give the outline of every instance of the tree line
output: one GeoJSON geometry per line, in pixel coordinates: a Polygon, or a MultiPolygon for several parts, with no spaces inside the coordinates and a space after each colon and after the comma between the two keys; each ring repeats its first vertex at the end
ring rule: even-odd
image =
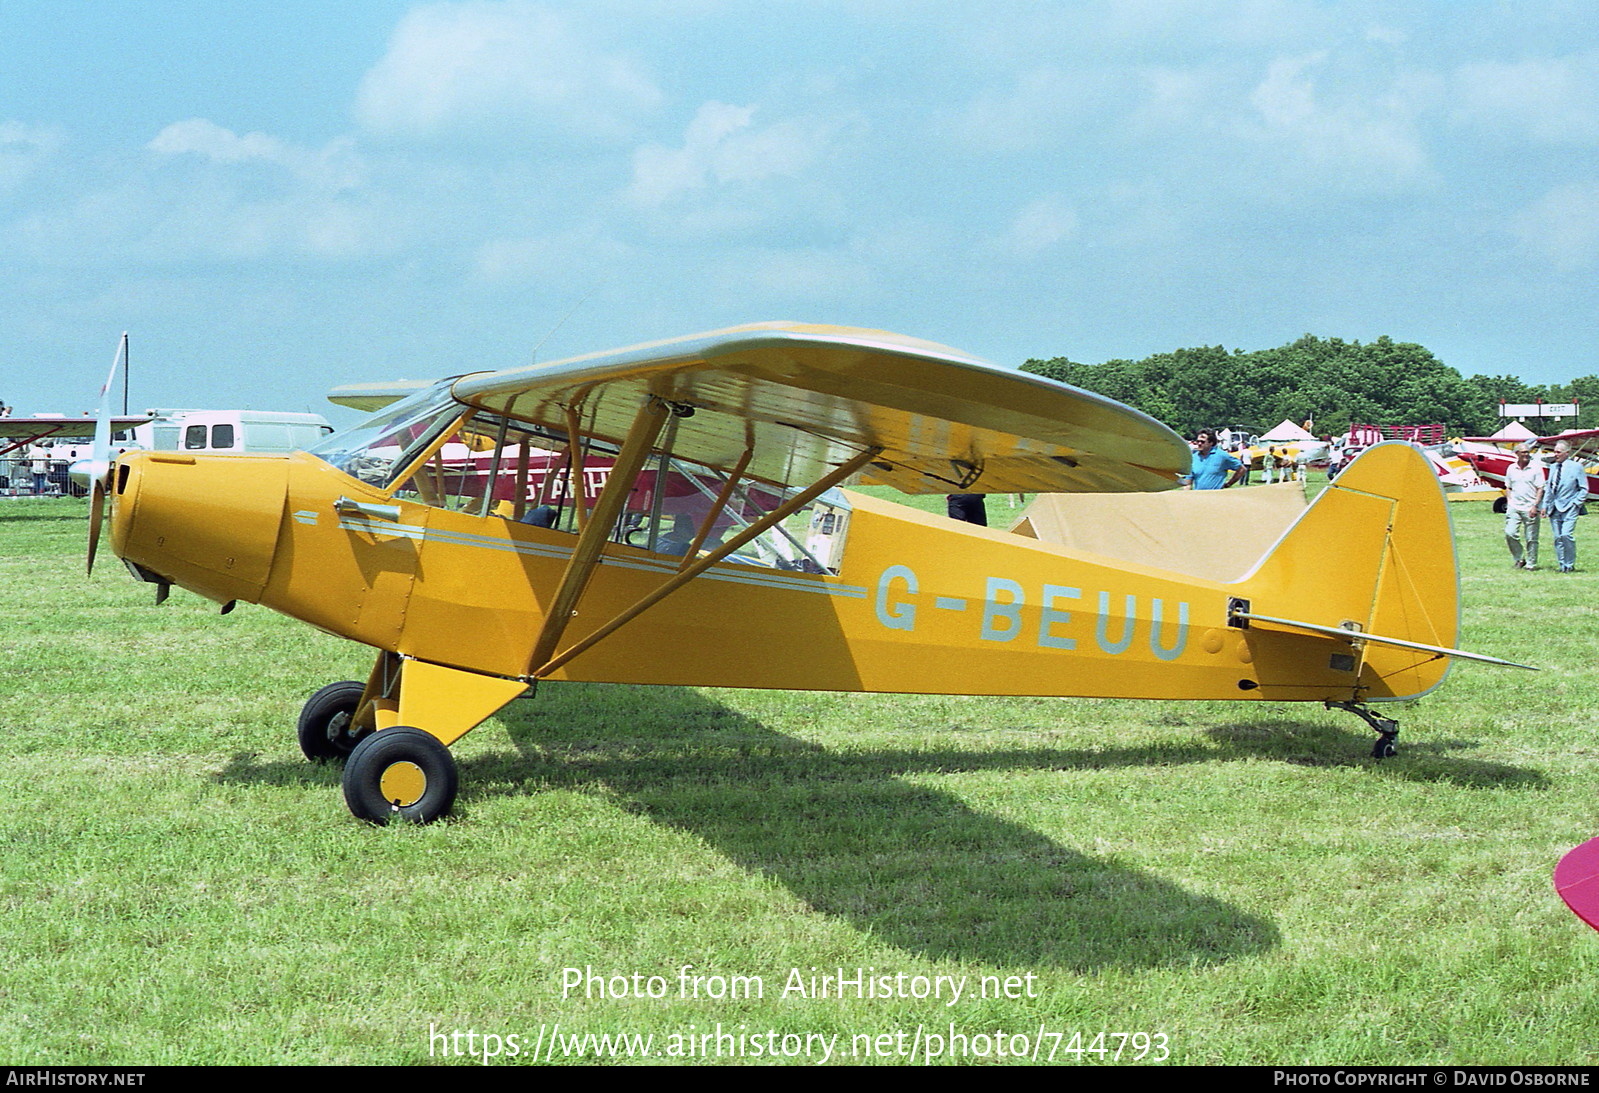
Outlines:
{"type": "Polygon", "coordinates": [[[1088,366],[1062,357],[1027,360],[1022,369],[1114,398],[1144,411],[1188,437],[1200,427],[1245,425],[1267,430],[1285,418],[1301,424],[1311,420],[1315,434],[1340,435],[1354,422],[1381,425],[1445,423],[1452,435],[1488,435],[1506,423],[1498,414],[1499,403],[1579,402],[1580,418],[1525,422],[1536,433],[1599,426],[1599,375],[1585,375],[1562,385],[1529,385],[1513,375],[1464,377],[1419,344],[1396,342],[1385,336],[1369,343],[1308,335],[1278,348],[1246,352],[1219,346],[1181,349],[1135,361],[1116,359],[1088,366]]]}

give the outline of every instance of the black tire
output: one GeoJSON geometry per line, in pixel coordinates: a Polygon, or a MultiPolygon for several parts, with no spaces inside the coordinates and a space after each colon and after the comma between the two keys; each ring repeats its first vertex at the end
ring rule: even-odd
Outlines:
{"type": "Polygon", "coordinates": [[[1374,745],[1372,754],[1375,759],[1393,758],[1397,753],[1397,744],[1391,736],[1381,736],[1374,745]]]}
{"type": "Polygon", "coordinates": [[[355,817],[383,826],[396,818],[415,823],[431,823],[450,812],[459,786],[457,767],[447,747],[431,734],[413,727],[397,726],[375,732],[361,739],[351,754],[343,775],[343,790],[348,807],[355,817]]]}
{"type": "Polygon", "coordinates": [[[306,758],[314,762],[341,761],[349,756],[361,738],[371,730],[351,731],[350,724],[360,704],[365,688],[365,684],[354,681],[344,681],[325,686],[311,696],[303,707],[298,721],[297,734],[300,746],[306,758]]]}
{"type": "Polygon", "coordinates": [[[1506,497],[1502,496],[1493,501],[1492,506],[1492,510],[1495,514],[1504,515],[1507,511],[1507,501],[1506,497]]]}

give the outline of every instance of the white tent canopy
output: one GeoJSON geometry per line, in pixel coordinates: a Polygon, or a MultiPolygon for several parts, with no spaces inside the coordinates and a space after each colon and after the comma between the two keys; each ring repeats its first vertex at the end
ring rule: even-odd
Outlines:
{"type": "Polygon", "coordinates": [[[1512,419],[1491,436],[1495,439],[1516,440],[1535,439],[1538,435],[1517,420],[1512,419]]]}
{"type": "Polygon", "coordinates": [[[1290,420],[1284,419],[1281,423],[1259,438],[1259,442],[1268,443],[1278,443],[1312,441],[1316,439],[1313,435],[1290,420]]]}

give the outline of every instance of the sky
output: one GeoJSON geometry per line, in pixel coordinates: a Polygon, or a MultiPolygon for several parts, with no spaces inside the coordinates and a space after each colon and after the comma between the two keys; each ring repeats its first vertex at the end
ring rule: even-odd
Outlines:
{"type": "Polygon", "coordinates": [[[91,409],[123,331],[130,332],[130,406],[310,410],[350,420],[324,399],[331,386],[507,368],[747,322],[782,319],[887,329],[951,345],[1005,366],[1062,355],[1087,364],[1203,345],[1263,350],[1305,335],[1419,342],[1459,371],[1556,382],[1599,371],[1599,25],[1587,0],[983,0],[581,0],[360,0],[201,4],[189,0],[5,0],[0,5],[0,399],[25,414],[91,409]]]}

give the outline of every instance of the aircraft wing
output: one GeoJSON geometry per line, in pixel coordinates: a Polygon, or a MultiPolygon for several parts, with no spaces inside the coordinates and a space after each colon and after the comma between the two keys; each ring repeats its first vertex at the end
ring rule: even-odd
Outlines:
{"type": "MultiPolygon", "coordinates": [[[[46,416],[0,418],[0,439],[9,440],[75,439],[93,440],[97,420],[92,417],[75,417],[50,415],[46,416]]],[[[111,429],[117,431],[132,428],[153,420],[148,416],[120,416],[111,418],[111,429]]]]}
{"type": "Polygon", "coordinates": [[[1571,430],[1566,432],[1538,438],[1532,442],[1534,446],[1543,451],[1551,451],[1558,441],[1566,441],[1574,455],[1585,461],[1591,461],[1599,456],[1599,430],[1571,430]]]}
{"type": "Polygon", "coordinates": [[[416,381],[402,380],[390,383],[355,384],[338,387],[328,394],[329,400],[340,405],[367,412],[376,411],[432,385],[432,381],[416,381]]]}
{"type": "MultiPolygon", "coordinates": [[[[761,323],[498,372],[475,373],[454,381],[453,395],[464,403],[565,432],[568,407],[577,407],[585,434],[620,442],[645,399],[653,395],[675,405],[671,446],[676,456],[710,466],[729,468],[753,447],[750,477],[778,483],[817,479],[867,448],[882,450],[861,475],[865,484],[886,484],[907,493],[1120,492],[1168,489],[1190,468],[1191,450],[1177,434],[1151,417],[1106,397],[1032,375],[998,367],[946,346],[881,331],[788,323],[761,323]]],[[[337,403],[361,395],[362,388],[343,388],[331,395],[337,403]]]]}

